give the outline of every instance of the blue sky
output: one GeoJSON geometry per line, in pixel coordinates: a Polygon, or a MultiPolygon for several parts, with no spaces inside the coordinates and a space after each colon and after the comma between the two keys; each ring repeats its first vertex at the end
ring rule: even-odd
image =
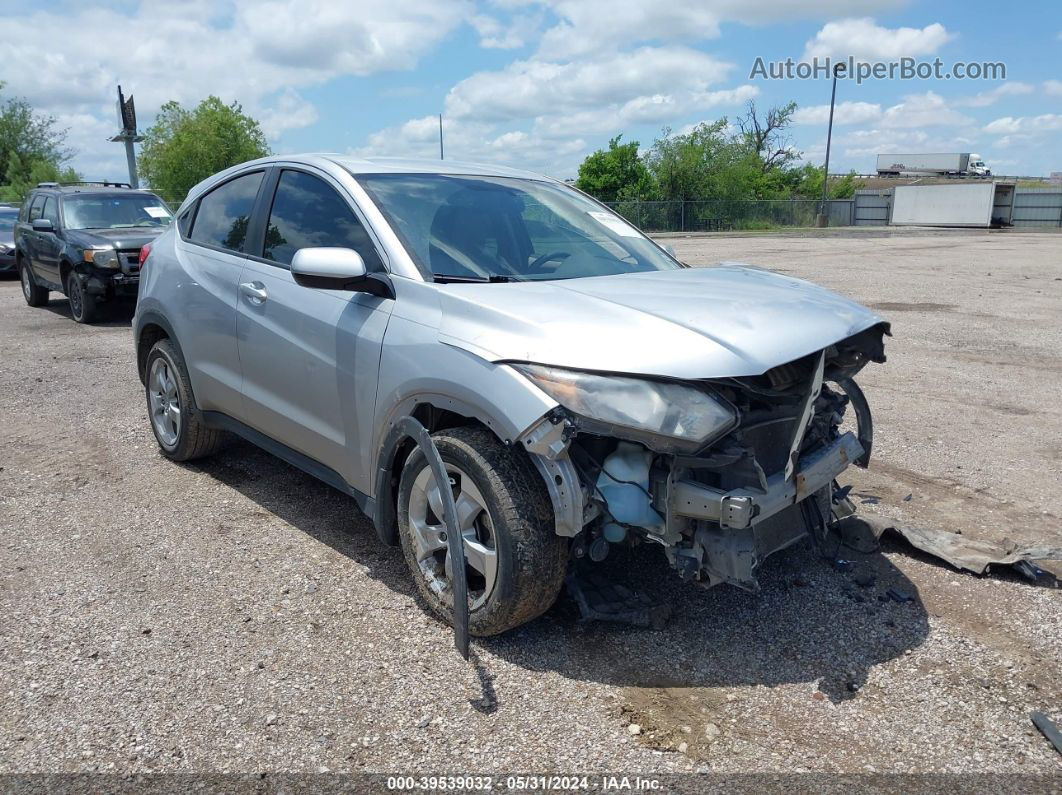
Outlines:
{"type": "Polygon", "coordinates": [[[153,0],[0,2],[6,49],[0,74],[5,94],[20,94],[70,128],[69,141],[79,152],[72,163],[88,178],[124,177],[123,149],[105,140],[115,132],[114,91],[117,82],[135,96],[142,130],[162,103],[173,98],[189,106],[211,93],[239,102],[262,122],[274,152],[336,151],[368,156],[437,155],[437,113],[444,112],[447,158],[504,163],[564,177],[574,176],[580,159],[618,133],[648,146],[665,126],[680,131],[700,121],[739,115],[750,98],[762,109],[794,99],[800,106],[791,144],[813,163],[823,159],[829,81],[749,79],[753,62],[851,55],[868,63],[939,57],[948,71],[955,62],[1003,62],[1007,79],[841,81],[830,170],[872,171],[877,152],[980,152],[996,174],[1044,174],[1062,169],[1062,4],[1045,0],[1008,4],[977,2],[916,3],[899,0],[722,0],[658,3],[625,0],[239,0],[153,0]]]}

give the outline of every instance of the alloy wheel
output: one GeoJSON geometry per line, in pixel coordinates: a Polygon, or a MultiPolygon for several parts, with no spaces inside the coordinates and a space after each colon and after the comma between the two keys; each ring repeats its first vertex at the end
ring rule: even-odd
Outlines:
{"type": "MultiPolygon", "coordinates": [[[[447,463],[449,482],[457,509],[457,519],[464,544],[470,609],[475,610],[489,598],[496,582],[498,561],[494,527],[482,495],[472,478],[455,466],[447,463]]],[[[445,600],[452,600],[451,582],[453,562],[449,552],[441,495],[430,468],[426,465],[415,480],[410,494],[408,514],[414,540],[416,561],[431,590],[445,600]]]]}
{"type": "Polygon", "coordinates": [[[24,265],[21,269],[21,282],[24,295],[27,301],[32,301],[32,296],[33,286],[30,277],[28,266],[24,265]]]}
{"type": "Polygon", "coordinates": [[[149,372],[148,389],[152,423],[159,440],[168,447],[175,445],[180,432],[181,422],[181,409],[176,380],[169,363],[165,358],[160,357],[155,359],[149,372]]]}

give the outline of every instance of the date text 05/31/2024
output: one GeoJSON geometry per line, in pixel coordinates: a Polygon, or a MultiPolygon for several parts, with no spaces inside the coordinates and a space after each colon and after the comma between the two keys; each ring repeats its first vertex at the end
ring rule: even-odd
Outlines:
{"type": "Polygon", "coordinates": [[[609,775],[596,776],[526,775],[511,775],[502,777],[473,775],[429,775],[425,776],[388,776],[386,782],[387,789],[395,791],[458,791],[475,792],[499,790],[508,791],[624,791],[646,792],[662,790],[662,783],[657,779],[639,776],[609,775]]]}

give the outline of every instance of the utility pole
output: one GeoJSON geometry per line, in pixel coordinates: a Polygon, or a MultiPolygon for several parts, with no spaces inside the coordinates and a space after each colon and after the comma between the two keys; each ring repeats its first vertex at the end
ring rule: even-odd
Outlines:
{"type": "Polygon", "coordinates": [[[819,227],[827,227],[829,222],[828,207],[828,190],[829,164],[836,93],[837,79],[839,74],[845,71],[845,63],[837,63],[833,69],[833,76],[825,158],[823,194],[820,212],[815,223],[819,227]]]}
{"type": "Polygon", "coordinates": [[[440,160],[444,159],[443,132],[443,117],[441,113],[439,115],[439,138],[440,160]]]}
{"type": "Polygon", "coordinates": [[[143,140],[143,136],[138,135],[137,130],[134,100],[132,95],[126,100],[119,84],[118,91],[117,109],[120,128],[120,132],[109,140],[113,142],[121,142],[125,144],[129,177],[129,183],[133,189],[139,188],[134,144],[143,140]]]}

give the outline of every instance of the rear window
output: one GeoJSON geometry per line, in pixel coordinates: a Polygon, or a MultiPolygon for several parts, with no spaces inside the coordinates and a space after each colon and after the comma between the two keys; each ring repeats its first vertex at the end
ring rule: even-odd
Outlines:
{"type": "Polygon", "coordinates": [[[200,199],[190,236],[191,241],[237,252],[244,252],[249,222],[264,172],[254,172],[233,179],[212,190],[200,199]]]}

